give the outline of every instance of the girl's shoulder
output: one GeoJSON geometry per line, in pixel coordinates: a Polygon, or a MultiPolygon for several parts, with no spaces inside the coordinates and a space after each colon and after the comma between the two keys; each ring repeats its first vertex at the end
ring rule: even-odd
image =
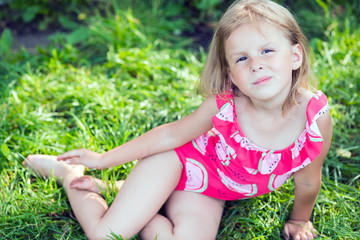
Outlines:
{"type": "Polygon", "coordinates": [[[313,120],[315,120],[320,116],[315,116],[320,114],[320,115],[328,110],[329,110],[329,105],[327,97],[321,90],[316,90],[315,92],[308,90],[303,90],[300,94],[300,103],[305,109],[308,115],[311,115],[307,117],[310,118],[317,118],[313,120]]]}
{"type": "Polygon", "coordinates": [[[309,102],[316,94],[316,92],[308,90],[309,89],[302,89],[299,91],[300,95],[300,101],[302,102],[309,103],[309,102]]]}
{"type": "Polygon", "coordinates": [[[234,95],[232,90],[228,90],[227,92],[217,95],[216,96],[216,102],[218,109],[221,109],[223,106],[228,104],[229,103],[233,103],[234,99],[234,95]]]}
{"type": "Polygon", "coordinates": [[[326,95],[320,90],[316,90],[312,91],[305,89],[304,89],[299,92],[300,94],[298,101],[302,109],[303,109],[307,112],[316,112],[325,107],[328,107],[328,100],[326,95]]]}

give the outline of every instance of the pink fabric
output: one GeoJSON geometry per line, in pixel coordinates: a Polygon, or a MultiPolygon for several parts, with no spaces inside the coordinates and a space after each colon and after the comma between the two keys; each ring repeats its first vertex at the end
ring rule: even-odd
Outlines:
{"type": "Polygon", "coordinates": [[[306,112],[307,116],[306,127],[303,132],[292,145],[282,150],[268,150],[255,145],[245,137],[237,121],[233,95],[231,93],[221,98],[217,96],[217,103],[220,111],[212,119],[214,127],[207,133],[180,147],[175,150],[183,165],[182,175],[176,190],[182,190],[196,192],[212,197],[225,200],[234,200],[253,197],[266,194],[278,188],[295,172],[309,164],[320,154],[323,144],[323,140],[317,125],[316,120],[329,109],[327,97],[319,90],[309,101],[306,112]]]}

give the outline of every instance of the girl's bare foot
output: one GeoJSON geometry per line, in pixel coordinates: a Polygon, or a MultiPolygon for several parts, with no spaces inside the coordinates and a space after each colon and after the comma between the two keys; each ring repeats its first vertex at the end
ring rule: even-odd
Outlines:
{"type": "Polygon", "coordinates": [[[70,187],[74,189],[78,189],[85,190],[93,192],[100,194],[101,193],[101,189],[103,189],[106,187],[103,181],[99,179],[95,178],[92,177],[87,175],[83,175],[78,178],[76,178],[71,182],[70,187]]]}
{"type": "MultiPolygon", "coordinates": [[[[70,185],[71,188],[85,190],[93,192],[100,194],[111,186],[110,186],[100,179],[92,177],[87,175],[83,175],[73,180],[70,185]]],[[[124,181],[121,180],[116,182],[116,187],[118,191],[121,187],[124,181]]]]}
{"type": "Polygon", "coordinates": [[[83,175],[85,167],[81,165],[69,165],[62,161],[57,161],[57,156],[45,155],[29,155],[23,163],[27,167],[31,169],[34,173],[42,177],[52,177],[52,176],[57,178],[70,176],[75,177],[79,177],[83,175]]]}

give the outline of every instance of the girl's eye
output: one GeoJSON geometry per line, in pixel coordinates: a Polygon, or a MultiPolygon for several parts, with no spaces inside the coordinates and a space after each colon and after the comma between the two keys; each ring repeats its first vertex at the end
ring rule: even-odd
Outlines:
{"type": "Polygon", "coordinates": [[[247,60],[247,57],[239,57],[241,58],[237,59],[236,63],[237,61],[237,63],[240,62],[247,60]]]}
{"type": "Polygon", "coordinates": [[[267,49],[263,50],[262,54],[271,53],[269,52],[274,52],[274,50],[270,49],[267,49]]]}

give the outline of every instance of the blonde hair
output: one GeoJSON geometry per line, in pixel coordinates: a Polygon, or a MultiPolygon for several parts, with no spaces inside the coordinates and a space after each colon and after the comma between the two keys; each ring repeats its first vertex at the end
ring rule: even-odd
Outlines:
{"type": "Polygon", "coordinates": [[[283,113],[292,106],[298,103],[297,98],[299,94],[299,88],[303,87],[309,90],[310,86],[310,82],[313,77],[311,70],[307,52],[308,47],[308,43],[307,39],[301,30],[297,22],[291,13],[284,7],[276,3],[269,0],[240,0],[233,3],[221,18],[216,29],[209,49],[209,53],[204,67],[200,77],[200,92],[205,95],[211,95],[215,94],[220,95],[225,93],[232,89],[237,96],[241,95],[240,91],[232,82],[228,74],[228,64],[225,53],[225,42],[233,31],[242,24],[251,22],[256,24],[260,20],[268,22],[282,31],[285,37],[289,40],[291,44],[299,44],[303,51],[303,60],[302,64],[297,70],[293,70],[292,77],[292,86],[288,98],[283,107],[283,113]]]}

